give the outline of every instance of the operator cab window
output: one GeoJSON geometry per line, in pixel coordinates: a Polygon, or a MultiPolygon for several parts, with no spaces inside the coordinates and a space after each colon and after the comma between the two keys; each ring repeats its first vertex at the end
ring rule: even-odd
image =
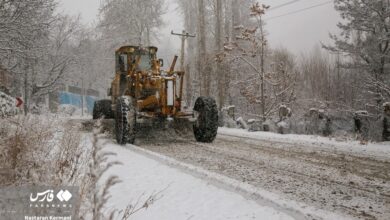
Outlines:
{"type": "Polygon", "coordinates": [[[151,68],[151,57],[149,53],[144,53],[146,54],[141,54],[140,61],[138,67],[139,70],[143,71],[150,70],[151,68]]]}
{"type": "Polygon", "coordinates": [[[127,72],[128,70],[128,61],[127,54],[120,54],[118,58],[119,71],[120,70],[122,72],[127,72]]]}

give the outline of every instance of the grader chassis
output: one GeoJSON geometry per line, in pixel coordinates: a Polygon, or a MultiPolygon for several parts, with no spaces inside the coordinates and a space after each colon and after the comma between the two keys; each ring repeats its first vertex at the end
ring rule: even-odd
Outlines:
{"type": "Polygon", "coordinates": [[[210,97],[197,97],[193,110],[189,112],[184,105],[183,98],[184,71],[174,71],[177,58],[176,55],[168,71],[161,70],[163,63],[162,59],[157,59],[158,47],[124,46],[116,50],[115,57],[115,75],[108,93],[112,100],[100,100],[95,102],[93,113],[93,119],[103,118],[115,118],[115,131],[116,139],[119,144],[134,143],[136,137],[136,133],[143,124],[167,124],[178,123],[184,125],[192,124],[193,132],[196,140],[200,142],[212,142],[216,137],[218,126],[218,112],[215,100],[210,97]]]}

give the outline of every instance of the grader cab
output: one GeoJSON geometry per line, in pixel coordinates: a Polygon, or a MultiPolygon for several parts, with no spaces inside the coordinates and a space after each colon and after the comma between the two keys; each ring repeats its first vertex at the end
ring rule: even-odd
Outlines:
{"type": "Polygon", "coordinates": [[[111,96],[111,100],[104,100],[96,101],[93,110],[93,118],[97,119],[102,117],[115,119],[115,133],[118,144],[134,143],[138,129],[142,124],[167,123],[179,122],[180,123],[192,124],[194,135],[197,141],[202,142],[212,142],[216,137],[218,126],[218,113],[216,103],[214,99],[210,97],[197,97],[193,110],[188,110],[184,108],[183,95],[184,71],[175,71],[176,55],[169,69],[165,71],[160,68],[163,66],[163,60],[157,58],[158,47],[123,46],[116,51],[115,56],[115,76],[107,95],[111,96]]]}

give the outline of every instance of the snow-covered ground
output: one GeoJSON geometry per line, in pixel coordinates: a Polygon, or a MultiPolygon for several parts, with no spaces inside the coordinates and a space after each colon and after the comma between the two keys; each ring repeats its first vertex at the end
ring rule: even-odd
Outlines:
{"type": "Polygon", "coordinates": [[[245,198],[239,194],[216,186],[205,179],[195,177],[189,174],[143,155],[134,151],[135,147],[128,145],[127,148],[113,144],[108,144],[107,149],[118,154],[113,159],[122,162],[123,165],[111,168],[109,175],[118,175],[123,182],[116,185],[111,189],[112,197],[108,203],[110,209],[124,209],[127,204],[136,202],[139,198],[146,199],[148,195],[159,192],[158,200],[147,209],[135,214],[131,219],[159,220],[178,219],[212,219],[216,220],[235,219],[294,219],[291,215],[276,209],[271,206],[261,205],[254,201],[245,198]]]}
{"type": "Polygon", "coordinates": [[[220,128],[218,138],[211,144],[198,143],[192,138],[164,135],[158,132],[145,132],[139,137],[134,145],[118,146],[113,139],[104,140],[107,151],[117,153],[110,159],[123,163],[108,170],[103,179],[115,174],[123,181],[110,189],[111,197],[106,205],[107,213],[113,210],[124,210],[129,203],[141,205],[152,195],[156,196],[153,204],[133,215],[130,219],[307,219],[389,219],[389,205],[385,202],[390,191],[390,186],[387,181],[390,169],[388,143],[361,145],[356,142],[343,142],[332,139],[307,135],[284,135],[262,132],[248,132],[244,130],[220,128]]]}
{"type": "Polygon", "coordinates": [[[294,144],[303,145],[317,148],[320,150],[322,149],[338,151],[342,152],[349,153],[356,155],[362,155],[373,156],[379,158],[388,159],[390,156],[390,142],[374,143],[370,142],[366,145],[359,144],[359,141],[352,141],[338,140],[334,138],[330,138],[313,135],[282,134],[280,134],[269,132],[249,132],[243,129],[219,128],[218,133],[224,135],[230,135],[234,136],[254,139],[294,144]]]}
{"type": "Polygon", "coordinates": [[[131,219],[157,219],[161,220],[176,219],[312,219],[350,219],[350,217],[319,209],[306,204],[286,199],[281,196],[262,189],[195,166],[178,161],[172,158],[131,145],[121,146],[114,144],[111,140],[107,140],[106,150],[118,154],[110,159],[123,163],[111,168],[105,176],[115,175],[119,176],[122,182],[114,186],[110,190],[112,196],[107,205],[107,212],[114,209],[121,210],[125,209],[128,204],[133,204],[144,201],[152,194],[157,194],[157,199],[150,207],[135,214],[131,219]]]}

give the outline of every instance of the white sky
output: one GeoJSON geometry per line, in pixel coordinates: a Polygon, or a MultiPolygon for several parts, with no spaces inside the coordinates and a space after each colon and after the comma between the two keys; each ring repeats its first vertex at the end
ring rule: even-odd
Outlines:
{"type": "Polygon", "coordinates": [[[59,0],[60,4],[60,8],[67,14],[76,15],[80,14],[83,22],[87,24],[92,24],[94,20],[96,20],[97,17],[100,4],[100,0],[59,0]]]}
{"type": "Polygon", "coordinates": [[[266,29],[269,34],[268,38],[273,47],[277,47],[282,46],[287,48],[296,53],[304,52],[310,50],[321,42],[326,43],[330,43],[329,37],[329,33],[339,33],[336,25],[340,20],[340,15],[334,10],[333,1],[325,0],[265,0],[264,2],[270,5],[271,9],[265,17],[265,19],[287,14],[296,11],[325,3],[325,5],[320,6],[303,11],[277,18],[271,19],[267,21],[266,29]],[[272,9],[272,6],[276,6],[291,2],[293,3],[283,7],[272,9]]]}
{"type": "MultiPolygon", "coordinates": [[[[332,1],[326,0],[264,0],[263,2],[271,6],[271,8],[282,4],[292,2],[289,5],[269,11],[265,18],[270,18],[299,10],[320,4],[329,2],[328,4],[278,18],[267,21],[266,29],[268,33],[268,38],[272,47],[279,47],[283,46],[297,54],[310,50],[321,42],[327,43],[330,42],[328,33],[337,33],[337,29],[336,24],[340,19],[338,14],[333,7],[332,1]]],[[[182,15],[177,12],[177,7],[173,0],[166,0],[169,3],[167,12],[164,18],[166,25],[161,30],[161,42],[155,45],[159,46],[163,56],[171,56],[174,50],[178,50],[180,41],[177,37],[169,35],[171,30],[179,32],[182,28],[182,15]],[[174,48],[172,52],[171,46],[174,48]]],[[[64,12],[74,15],[80,14],[84,23],[88,24],[92,24],[96,19],[101,0],[60,0],[60,5],[64,12]]]]}

